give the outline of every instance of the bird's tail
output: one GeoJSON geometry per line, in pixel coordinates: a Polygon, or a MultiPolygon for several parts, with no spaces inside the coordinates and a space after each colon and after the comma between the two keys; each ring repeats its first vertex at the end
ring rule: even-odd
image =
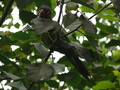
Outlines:
{"type": "Polygon", "coordinates": [[[75,50],[73,50],[75,49],[70,46],[69,45],[69,44],[62,41],[60,43],[59,41],[59,45],[58,43],[56,48],[54,48],[54,50],[59,52],[65,54],[68,59],[78,71],[78,72],[88,80],[91,81],[91,77],[90,79],[91,76],[86,68],[83,64],[82,62],[78,57],[75,50]],[[57,49],[57,47],[58,47],[58,48],[57,49]]]}
{"type": "Polygon", "coordinates": [[[77,56],[75,53],[72,53],[70,54],[67,53],[65,54],[69,60],[78,71],[78,72],[88,80],[91,81],[90,75],[88,71],[85,66],[84,66],[82,62],[77,56]]]}

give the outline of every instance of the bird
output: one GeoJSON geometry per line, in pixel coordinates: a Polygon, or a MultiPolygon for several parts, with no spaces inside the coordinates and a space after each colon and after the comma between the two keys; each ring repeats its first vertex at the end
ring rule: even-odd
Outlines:
{"type": "MultiPolygon", "coordinates": [[[[51,51],[57,51],[63,54],[65,54],[65,55],[72,64],[77,70],[80,74],[88,80],[91,81],[90,78],[91,76],[87,69],[83,64],[81,60],[79,58],[77,52],[74,48],[69,45],[69,43],[72,41],[67,37],[69,36],[67,36],[60,38],[63,34],[64,36],[66,32],[65,31],[62,27],[59,27],[58,30],[55,28],[53,28],[45,33],[40,34],[40,37],[43,43],[49,48],[50,48],[51,51]]],[[[41,18],[43,20],[41,21],[46,20],[52,20],[52,13],[51,8],[46,5],[42,5],[39,10],[38,13],[37,18],[41,18]]]]}

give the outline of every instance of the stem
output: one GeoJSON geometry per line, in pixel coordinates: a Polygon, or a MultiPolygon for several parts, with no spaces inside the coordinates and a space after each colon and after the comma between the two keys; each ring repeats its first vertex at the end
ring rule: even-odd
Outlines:
{"type": "Polygon", "coordinates": [[[51,50],[43,61],[44,62],[41,62],[45,64],[50,56],[52,52],[51,50]]]}
{"type": "Polygon", "coordinates": [[[60,5],[60,10],[58,20],[58,24],[60,21],[60,20],[62,12],[64,1],[65,0],[62,0],[61,4],[60,5]]]}
{"type": "MultiPolygon", "coordinates": [[[[101,9],[88,19],[89,20],[93,18],[95,16],[102,11],[111,4],[113,3],[111,2],[106,5],[101,9]]],[[[62,38],[78,30],[82,25],[81,23],[76,29],[69,32],[61,36],[60,38],[62,38]]]]}
{"type": "Polygon", "coordinates": [[[0,28],[5,20],[6,16],[7,16],[10,9],[14,1],[15,0],[9,0],[9,1],[5,9],[1,18],[0,19],[0,28]]]}
{"type": "Polygon", "coordinates": [[[27,90],[31,90],[31,89],[35,82],[31,82],[27,89],[27,90]]]}

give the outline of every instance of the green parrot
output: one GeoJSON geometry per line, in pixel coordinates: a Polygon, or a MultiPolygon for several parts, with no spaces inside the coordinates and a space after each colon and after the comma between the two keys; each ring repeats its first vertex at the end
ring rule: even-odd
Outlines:
{"type": "MultiPolygon", "coordinates": [[[[51,51],[57,51],[63,54],[65,54],[68,59],[78,71],[80,74],[90,81],[91,80],[91,76],[86,68],[83,64],[81,60],[78,58],[78,54],[76,50],[72,46],[71,47],[69,43],[71,42],[69,38],[67,36],[60,38],[63,34],[64,36],[66,32],[65,31],[62,27],[61,28],[59,24],[57,25],[53,28],[44,33],[39,33],[39,29],[38,31],[36,30],[34,31],[38,33],[36,34],[40,34],[41,39],[47,47],[49,47],[51,51]]],[[[41,20],[36,21],[32,20],[32,21],[38,23],[36,22],[40,22],[43,26],[47,21],[47,20],[52,22],[52,14],[51,10],[48,6],[44,5],[42,5],[39,10],[38,15],[37,19],[38,18],[41,20]]],[[[37,27],[33,27],[33,29],[35,28],[37,27]]],[[[41,27],[39,26],[38,26],[39,28],[41,27]]]]}

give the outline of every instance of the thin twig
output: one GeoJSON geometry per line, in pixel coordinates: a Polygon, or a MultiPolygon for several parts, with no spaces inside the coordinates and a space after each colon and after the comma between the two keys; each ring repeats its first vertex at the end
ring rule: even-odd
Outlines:
{"type": "Polygon", "coordinates": [[[102,11],[106,8],[111,4],[113,3],[111,2],[106,5],[101,9],[88,19],[89,21],[91,19],[102,11]]]}
{"type": "Polygon", "coordinates": [[[12,5],[14,1],[15,0],[9,0],[9,1],[5,9],[1,18],[0,19],[0,27],[1,27],[5,19],[8,14],[9,10],[10,10],[12,5]]]}
{"type": "Polygon", "coordinates": [[[45,59],[44,59],[42,63],[44,63],[45,64],[49,58],[52,52],[51,49],[50,51],[47,55],[45,59]]]}
{"type": "Polygon", "coordinates": [[[0,82],[2,89],[4,90],[4,87],[2,83],[0,82]]]}
{"type": "MultiPolygon", "coordinates": [[[[91,19],[103,10],[111,4],[113,3],[111,2],[106,5],[101,9],[92,16],[89,18],[87,19],[90,20],[91,19]]],[[[62,38],[78,30],[82,25],[81,23],[77,28],[61,36],[60,38],[62,38]]]]}
{"type": "Polygon", "coordinates": [[[64,3],[64,0],[62,0],[61,4],[60,5],[60,10],[58,19],[57,23],[58,22],[59,24],[61,16],[64,3]]]}

